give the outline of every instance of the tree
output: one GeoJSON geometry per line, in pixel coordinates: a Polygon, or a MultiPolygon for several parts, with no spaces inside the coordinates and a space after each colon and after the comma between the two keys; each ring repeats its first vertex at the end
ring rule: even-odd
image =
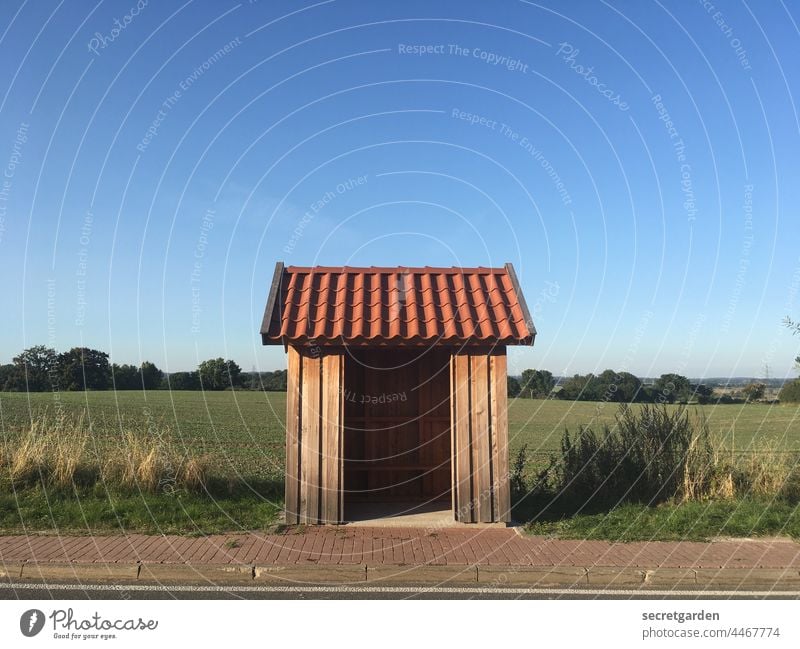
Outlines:
{"type": "Polygon", "coordinates": [[[656,393],[655,401],[662,402],[672,403],[676,402],[687,403],[692,393],[692,386],[687,377],[673,373],[667,373],[660,376],[655,382],[654,386],[656,393]]]}
{"type": "Polygon", "coordinates": [[[751,382],[742,390],[746,401],[756,401],[764,397],[766,386],[764,383],[755,382],[751,382]]]}
{"type": "Polygon", "coordinates": [[[507,378],[507,397],[517,397],[520,395],[521,387],[520,383],[515,377],[509,376],[507,378]]]}
{"type": "Polygon", "coordinates": [[[113,387],[117,390],[132,390],[140,388],[139,375],[137,368],[133,365],[127,364],[122,365],[112,364],[113,387]]]}
{"type": "Polygon", "coordinates": [[[642,384],[640,379],[634,375],[628,372],[620,372],[618,375],[618,380],[617,401],[621,402],[630,403],[641,399],[641,394],[642,384]]]}
{"type": "Polygon", "coordinates": [[[222,390],[231,387],[236,387],[240,385],[241,368],[233,360],[225,360],[221,358],[205,360],[199,365],[198,370],[202,389],[207,390],[222,390]]]}
{"type": "Polygon", "coordinates": [[[58,357],[56,351],[43,345],[36,345],[25,350],[13,359],[14,370],[6,380],[6,390],[37,392],[51,390],[58,381],[58,357]]]}
{"type": "Polygon", "coordinates": [[[523,371],[521,379],[521,389],[520,396],[527,398],[539,398],[549,396],[555,385],[555,381],[551,372],[544,370],[539,370],[527,369],[523,371]]]}
{"type": "Polygon", "coordinates": [[[800,379],[796,379],[792,381],[784,383],[779,393],[778,398],[781,403],[800,403],[800,379]]]}
{"type": "Polygon", "coordinates": [[[712,399],[713,395],[713,389],[705,384],[700,384],[692,386],[693,393],[697,399],[699,404],[705,404],[709,403],[712,399]]]}
{"type": "Polygon", "coordinates": [[[58,356],[59,373],[64,389],[69,390],[101,390],[108,389],[111,385],[111,367],[108,361],[108,354],[97,350],[83,347],[76,347],[58,356]]]}
{"type": "Polygon", "coordinates": [[[200,381],[198,373],[199,372],[194,371],[190,372],[177,372],[169,374],[166,377],[167,388],[174,390],[196,390],[200,389],[200,381]]]}
{"type": "Polygon", "coordinates": [[[148,361],[144,361],[139,368],[139,372],[141,379],[141,387],[146,390],[154,390],[160,388],[163,378],[163,372],[154,364],[148,361]]]}
{"type": "Polygon", "coordinates": [[[616,372],[609,369],[601,373],[596,379],[586,386],[582,399],[595,399],[610,402],[630,403],[638,399],[641,389],[641,381],[635,376],[628,372],[616,372]]]}
{"type": "Polygon", "coordinates": [[[559,399],[589,401],[595,401],[600,399],[602,395],[598,389],[599,385],[597,378],[594,374],[590,373],[586,375],[576,374],[572,377],[568,379],[562,384],[562,388],[558,395],[559,399]]]}
{"type": "Polygon", "coordinates": [[[261,385],[265,391],[287,391],[288,370],[275,370],[277,371],[263,373],[261,376],[261,385]]]}
{"type": "Polygon", "coordinates": [[[163,378],[163,372],[152,363],[148,361],[144,361],[138,369],[136,366],[127,364],[120,365],[112,364],[112,370],[115,390],[129,390],[140,389],[152,390],[157,389],[161,386],[163,378]]]}
{"type": "Polygon", "coordinates": [[[12,389],[10,385],[14,378],[16,371],[15,365],[13,364],[6,364],[0,365],[0,390],[8,390],[12,389]]]}

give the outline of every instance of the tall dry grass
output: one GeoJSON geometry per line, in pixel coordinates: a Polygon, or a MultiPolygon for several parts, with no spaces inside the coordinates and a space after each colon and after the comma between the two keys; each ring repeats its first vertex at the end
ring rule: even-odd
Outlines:
{"type": "Polygon", "coordinates": [[[710,434],[705,418],[697,417],[694,425],[696,432],[692,440],[683,469],[683,480],[677,496],[681,501],[696,500],[732,499],[746,497],[782,498],[795,502],[800,502],[800,457],[795,453],[786,452],[773,440],[761,440],[749,446],[746,450],[735,453],[726,446],[723,436],[710,434]]]}
{"type": "Polygon", "coordinates": [[[210,476],[211,463],[206,456],[194,456],[177,448],[168,429],[152,426],[142,427],[122,425],[116,438],[105,437],[98,439],[93,436],[91,423],[84,417],[57,416],[41,412],[24,429],[6,437],[0,446],[0,482],[7,482],[16,486],[30,486],[38,484],[53,488],[66,488],[103,484],[107,487],[153,493],[183,490],[198,492],[206,489],[210,476]]]}

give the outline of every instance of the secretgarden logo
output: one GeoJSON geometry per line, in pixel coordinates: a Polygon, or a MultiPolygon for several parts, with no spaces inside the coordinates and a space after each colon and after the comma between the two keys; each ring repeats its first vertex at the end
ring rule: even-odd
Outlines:
{"type": "Polygon", "coordinates": [[[30,609],[22,614],[20,618],[20,630],[23,635],[27,637],[31,637],[35,636],[41,631],[44,626],[45,620],[45,615],[41,610],[35,609],[30,609]]]}

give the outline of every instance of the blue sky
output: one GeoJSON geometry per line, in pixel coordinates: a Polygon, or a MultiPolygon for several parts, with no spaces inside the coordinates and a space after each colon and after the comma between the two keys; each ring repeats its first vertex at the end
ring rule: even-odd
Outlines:
{"type": "Polygon", "coordinates": [[[510,350],[511,372],[537,366],[560,374],[616,368],[648,376],[670,371],[699,376],[789,375],[800,341],[780,324],[785,315],[800,316],[798,67],[800,8],[779,2],[347,2],[121,2],[8,2],[0,22],[0,166],[0,271],[5,279],[0,362],[39,342],[62,350],[81,344],[109,351],[116,363],[152,360],[168,371],[191,369],[204,357],[229,356],[247,370],[285,367],[283,348],[261,348],[258,329],[275,261],[298,265],[515,265],[539,333],[534,348],[510,350]]]}

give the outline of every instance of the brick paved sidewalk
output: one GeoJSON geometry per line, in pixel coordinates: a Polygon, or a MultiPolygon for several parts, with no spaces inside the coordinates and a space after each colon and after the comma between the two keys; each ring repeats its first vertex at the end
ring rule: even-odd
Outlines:
{"type": "Polygon", "coordinates": [[[727,540],[708,543],[688,542],[658,542],[612,543],[600,541],[570,541],[521,536],[515,529],[449,529],[435,531],[411,528],[312,527],[292,529],[278,534],[251,533],[202,537],[129,535],[125,536],[10,536],[0,537],[0,564],[16,562],[104,563],[109,564],[252,564],[282,566],[341,565],[363,564],[368,565],[498,566],[660,568],[800,568],[800,544],[787,540],[727,540]]]}

